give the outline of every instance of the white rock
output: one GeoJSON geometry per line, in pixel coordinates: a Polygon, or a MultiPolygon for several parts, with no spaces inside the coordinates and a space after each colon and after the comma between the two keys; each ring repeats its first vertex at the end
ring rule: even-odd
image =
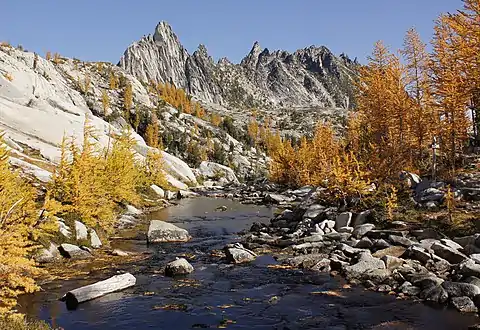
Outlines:
{"type": "Polygon", "coordinates": [[[233,183],[238,184],[239,182],[237,177],[232,169],[226,166],[219,164],[213,162],[203,161],[200,165],[198,169],[201,175],[206,178],[210,179],[214,179],[218,181],[220,178],[224,178],[228,183],[233,183]]]}
{"type": "Polygon", "coordinates": [[[90,235],[90,239],[91,245],[93,248],[100,248],[102,245],[102,243],[95,230],[94,229],[90,229],[89,231],[90,235]]]}
{"type": "Polygon", "coordinates": [[[127,208],[126,213],[126,214],[131,215],[137,216],[142,214],[142,211],[139,210],[135,207],[131,205],[127,205],[126,208],[127,208]]]}
{"type": "Polygon", "coordinates": [[[161,188],[154,184],[153,183],[150,187],[159,197],[164,198],[165,198],[165,191],[161,188]]]}
{"type": "Polygon", "coordinates": [[[74,225],[75,225],[76,240],[86,240],[88,237],[88,233],[87,228],[83,223],[79,221],[75,221],[74,225]]]}

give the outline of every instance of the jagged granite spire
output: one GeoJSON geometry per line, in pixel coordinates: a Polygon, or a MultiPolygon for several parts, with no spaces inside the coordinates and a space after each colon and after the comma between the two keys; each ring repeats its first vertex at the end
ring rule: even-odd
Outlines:
{"type": "Polygon", "coordinates": [[[346,60],[346,55],[336,57],[325,47],[311,46],[292,53],[284,51],[275,51],[271,52],[267,49],[262,49],[259,43],[255,42],[249,54],[238,64],[233,64],[225,58],[215,63],[204,45],[200,45],[191,56],[182,45],[168,23],[160,21],[155,30],[154,35],[145,37],[129,46],[120,60],[118,65],[142,81],[171,82],[202,100],[235,107],[270,106],[309,106],[314,105],[330,107],[349,107],[353,96],[353,80],[356,75],[357,62],[346,60]]]}

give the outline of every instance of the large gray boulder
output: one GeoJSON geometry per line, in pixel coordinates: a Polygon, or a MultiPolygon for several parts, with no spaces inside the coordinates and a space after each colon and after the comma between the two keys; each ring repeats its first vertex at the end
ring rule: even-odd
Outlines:
{"type": "Polygon", "coordinates": [[[217,163],[206,161],[202,161],[198,168],[199,174],[205,178],[214,180],[218,182],[222,182],[238,184],[239,182],[236,176],[234,171],[230,168],[226,166],[217,163]]]}
{"type": "Polygon", "coordinates": [[[187,230],[178,227],[170,223],[158,220],[152,220],[149,227],[147,237],[149,243],[172,242],[185,242],[191,239],[191,237],[187,230]]]}
{"type": "Polygon", "coordinates": [[[386,269],[385,263],[380,259],[373,257],[369,251],[366,251],[359,254],[358,262],[350,266],[343,267],[347,276],[357,276],[372,270],[379,269],[386,269]]]}
{"type": "Polygon", "coordinates": [[[233,244],[230,244],[225,247],[224,250],[227,262],[237,264],[248,262],[255,260],[257,256],[254,252],[247,249],[242,246],[244,245],[237,243],[233,244]]]}
{"type": "Polygon", "coordinates": [[[361,238],[365,235],[370,231],[376,228],[374,224],[364,223],[366,224],[357,225],[354,230],[352,234],[353,237],[357,238],[361,238]]]}
{"type": "Polygon", "coordinates": [[[193,272],[194,268],[187,260],[183,258],[179,258],[167,264],[165,268],[165,275],[171,277],[179,275],[186,275],[193,272]]]}
{"type": "Polygon", "coordinates": [[[468,257],[462,253],[455,249],[449,246],[443,244],[439,242],[435,242],[431,247],[435,254],[453,264],[457,264],[467,259],[468,257]]]}
{"type": "Polygon", "coordinates": [[[72,244],[64,243],[59,246],[58,249],[61,255],[66,258],[75,259],[86,259],[92,257],[92,256],[89,252],[84,250],[77,246],[72,244]]]}
{"type": "Polygon", "coordinates": [[[51,242],[48,248],[41,248],[34,256],[34,260],[39,263],[48,263],[56,261],[60,256],[60,254],[56,245],[51,242]]]}
{"type": "Polygon", "coordinates": [[[452,297],[451,302],[452,306],[456,308],[459,312],[466,313],[474,313],[478,312],[478,310],[474,303],[469,297],[464,296],[462,297],[452,297]]]}
{"type": "Polygon", "coordinates": [[[476,296],[480,294],[480,288],[475,285],[470,283],[456,282],[444,281],[442,284],[443,287],[449,295],[451,297],[461,297],[466,296],[470,298],[474,298],[476,296]]]}

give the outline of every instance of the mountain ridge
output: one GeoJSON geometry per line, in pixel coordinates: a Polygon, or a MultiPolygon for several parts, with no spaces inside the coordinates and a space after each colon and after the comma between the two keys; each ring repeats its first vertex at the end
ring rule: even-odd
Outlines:
{"type": "Polygon", "coordinates": [[[170,25],[162,20],[156,27],[153,35],[147,35],[132,43],[125,51],[118,65],[141,81],[147,82],[151,81],[174,84],[176,87],[185,89],[191,95],[203,101],[233,107],[310,106],[350,108],[353,103],[353,82],[356,78],[358,63],[343,54],[336,56],[325,46],[310,46],[291,53],[283,50],[271,50],[261,47],[259,42],[255,41],[249,53],[237,65],[226,58],[222,58],[215,62],[202,43],[191,55],[184,47],[170,25]]]}

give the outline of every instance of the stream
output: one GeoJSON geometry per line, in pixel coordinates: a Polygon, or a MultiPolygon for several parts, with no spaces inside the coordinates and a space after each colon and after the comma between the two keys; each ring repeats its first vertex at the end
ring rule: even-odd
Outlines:
{"type": "Polygon", "coordinates": [[[229,265],[219,256],[211,252],[239,239],[236,233],[249,228],[255,222],[268,222],[276,209],[255,205],[245,205],[231,200],[202,197],[183,200],[177,205],[150,214],[133,229],[121,231],[120,238],[112,241],[112,247],[139,253],[148,253],[152,256],[134,264],[121,265],[120,269],[111,269],[108,276],[100,271],[91,277],[68,280],[56,280],[43,286],[44,290],[35,294],[21,297],[21,310],[30,317],[46,320],[51,324],[66,330],[89,329],[105,330],[142,329],[191,329],[200,328],[255,329],[463,329],[478,322],[478,317],[460,314],[454,310],[435,308],[409,300],[397,300],[395,296],[367,291],[361,287],[350,287],[340,278],[333,278],[330,274],[268,267],[277,263],[272,256],[264,255],[249,265],[229,265]],[[77,310],[70,311],[57,299],[69,290],[98,281],[116,273],[128,271],[136,276],[137,283],[135,287],[81,304],[77,310]],[[170,243],[147,246],[145,236],[149,221],[154,219],[168,221],[188,230],[193,237],[189,243],[170,243]],[[185,256],[195,268],[194,273],[182,278],[166,278],[161,271],[162,267],[177,256],[185,256]],[[227,206],[227,211],[215,210],[221,206],[227,206]]]}

